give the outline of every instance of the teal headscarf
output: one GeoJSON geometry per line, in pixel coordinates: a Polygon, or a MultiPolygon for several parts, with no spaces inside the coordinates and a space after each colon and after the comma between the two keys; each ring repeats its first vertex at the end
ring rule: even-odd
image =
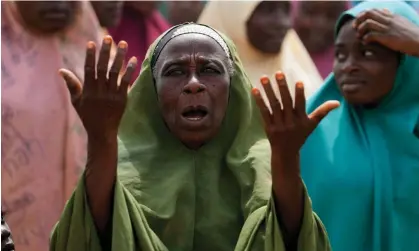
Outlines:
{"type": "MultiPolygon", "coordinates": [[[[333,73],[326,79],[323,87],[308,101],[308,111],[310,112],[323,102],[329,100],[340,100],[341,106],[328,115],[309,138],[303,148],[301,154],[302,174],[313,201],[313,207],[324,223],[329,234],[333,251],[354,251],[416,250],[419,246],[419,138],[413,134],[419,118],[419,58],[403,55],[397,73],[395,86],[378,108],[370,110],[356,110],[344,100],[339,91],[333,73]]],[[[342,14],[336,26],[336,36],[348,16],[354,17],[363,11],[375,8],[387,8],[393,13],[404,17],[419,26],[419,15],[405,2],[363,2],[342,14]]]]}

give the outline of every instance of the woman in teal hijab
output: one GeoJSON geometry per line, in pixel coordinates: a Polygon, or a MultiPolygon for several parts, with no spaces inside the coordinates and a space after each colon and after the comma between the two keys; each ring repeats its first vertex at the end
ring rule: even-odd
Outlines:
{"type": "Polygon", "coordinates": [[[327,116],[309,137],[301,151],[301,172],[313,201],[313,207],[324,223],[329,234],[333,251],[373,251],[418,250],[419,246],[419,67],[419,16],[410,6],[403,2],[392,2],[376,1],[362,3],[342,14],[336,26],[334,70],[318,93],[308,102],[308,112],[325,100],[339,100],[342,105],[327,116]]]}
{"type": "Polygon", "coordinates": [[[128,45],[120,41],[116,58],[107,75],[111,37],[105,37],[96,68],[93,42],[88,45],[85,70],[85,82],[82,91],[80,83],[70,71],[61,71],[73,94],[74,105],[86,129],[88,136],[88,160],[85,172],[53,232],[51,240],[51,251],[97,251],[101,250],[146,251],[175,250],[190,251],[274,251],[297,250],[324,251],[329,250],[327,235],[320,221],[312,211],[310,201],[300,176],[298,153],[306,138],[327,113],[339,105],[336,101],[326,102],[310,115],[305,114],[305,102],[303,84],[297,84],[296,97],[298,101],[294,107],[283,74],[278,74],[277,79],[283,102],[283,110],[274,95],[268,79],[264,77],[262,81],[270,98],[271,114],[263,102],[259,90],[252,90],[257,102],[251,96],[251,86],[232,42],[207,26],[194,24],[183,24],[170,29],[151,46],[142,66],[140,75],[127,97],[127,87],[136,62],[131,60],[119,86],[118,76],[128,45]],[[264,124],[256,103],[260,107],[264,120],[264,124]]]}

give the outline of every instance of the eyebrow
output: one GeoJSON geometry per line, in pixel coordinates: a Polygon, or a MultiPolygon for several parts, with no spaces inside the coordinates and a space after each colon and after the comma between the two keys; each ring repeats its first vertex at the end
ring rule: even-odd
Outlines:
{"type": "MultiPolygon", "coordinates": [[[[184,56],[178,57],[174,59],[167,60],[163,62],[162,69],[163,71],[167,69],[169,66],[176,65],[182,65],[189,64],[191,60],[191,56],[187,55],[189,56],[184,56]]],[[[211,57],[205,56],[198,56],[197,59],[198,62],[205,64],[213,63],[217,65],[218,67],[223,68],[224,68],[224,66],[223,61],[216,57],[209,56],[211,57]]]]}

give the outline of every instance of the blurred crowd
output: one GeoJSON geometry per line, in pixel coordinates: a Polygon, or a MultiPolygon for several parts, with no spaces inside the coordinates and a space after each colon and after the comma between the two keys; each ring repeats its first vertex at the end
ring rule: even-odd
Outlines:
{"type": "MultiPolygon", "coordinates": [[[[165,31],[174,25],[190,22],[199,22],[210,26],[227,34],[234,42],[252,81],[269,68],[272,73],[279,67],[290,68],[287,73],[291,79],[293,75],[312,81],[313,92],[332,71],[334,56],[334,26],[341,13],[358,2],[344,1],[285,1],[257,6],[261,14],[276,8],[283,14],[276,20],[271,20],[265,15],[256,16],[256,11],[244,14],[225,9],[218,9],[208,1],[87,1],[80,2],[67,1],[2,1],[1,44],[2,118],[1,151],[2,171],[2,225],[3,213],[12,231],[17,250],[36,251],[47,250],[50,233],[61,214],[65,204],[71,195],[86,162],[86,133],[79,118],[71,105],[67,87],[58,72],[62,68],[70,69],[80,80],[84,78],[84,64],[87,41],[94,41],[99,48],[105,35],[110,35],[116,43],[124,39],[130,46],[125,60],[135,56],[140,63],[146,57],[149,46],[165,31]],[[272,32],[278,34],[274,42],[261,41],[261,37],[272,32]],[[241,29],[247,24],[247,34],[241,29]]],[[[134,75],[139,76],[142,67],[138,67],[134,75]]],[[[117,49],[115,43],[111,58],[117,49]]],[[[3,244],[3,231],[2,227],[2,248],[3,244]]]]}

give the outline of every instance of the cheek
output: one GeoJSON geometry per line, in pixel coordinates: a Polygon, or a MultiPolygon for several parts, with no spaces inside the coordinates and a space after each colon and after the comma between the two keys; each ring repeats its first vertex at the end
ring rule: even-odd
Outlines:
{"type": "Polygon", "coordinates": [[[311,27],[313,26],[310,18],[306,18],[302,17],[295,20],[295,24],[301,31],[305,32],[309,32],[311,27]]]}
{"type": "Polygon", "coordinates": [[[218,117],[223,117],[227,108],[229,97],[229,85],[227,84],[222,84],[224,85],[212,86],[212,88],[209,88],[209,92],[214,106],[215,114],[218,117]]]}
{"type": "Polygon", "coordinates": [[[381,89],[386,90],[391,89],[395,81],[396,76],[397,72],[397,68],[396,68],[392,66],[382,65],[378,63],[374,64],[366,65],[366,69],[368,72],[370,76],[370,83],[371,85],[381,89]]]}
{"type": "Polygon", "coordinates": [[[177,104],[179,100],[179,96],[181,92],[181,88],[177,88],[175,84],[175,86],[168,85],[164,85],[158,92],[158,96],[160,108],[162,112],[162,114],[166,121],[169,122],[174,119],[176,113],[174,111],[176,110],[177,104]]]}

